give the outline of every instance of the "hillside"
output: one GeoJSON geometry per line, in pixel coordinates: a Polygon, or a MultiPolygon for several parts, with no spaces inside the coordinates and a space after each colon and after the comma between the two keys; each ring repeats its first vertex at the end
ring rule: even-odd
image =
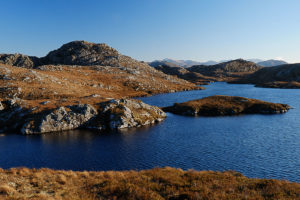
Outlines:
{"type": "Polygon", "coordinates": [[[277,66],[281,65],[288,64],[287,62],[280,60],[276,60],[270,59],[272,60],[261,61],[263,62],[258,62],[257,64],[264,67],[268,67],[277,66]]]}
{"type": "Polygon", "coordinates": [[[239,78],[250,74],[262,68],[262,67],[252,62],[247,61],[241,59],[235,60],[225,62],[218,64],[209,66],[201,65],[196,65],[189,67],[184,68],[169,62],[159,62],[157,61],[149,64],[154,67],[158,70],[170,75],[175,75],[180,78],[191,82],[197,84],[207,84],[214,81],[232,81],[239,78]]]}
{"type": "Polygon", "coordinates": [[[202,74],[195,72],[188,71],[188,68],[185,68],[180,66],[173,63],[168,62],[164,61],[156,61],[149,64],[149,65],[162,72],[169,75],[174,75],[181,79],[183,79],[196,84],[199,85],[206,85],[210,82],[216,81],[217,79],[213,77],[207,77],[202,75],[202,74]]]}
{"type": "MultiPolygon", "coordinates": [[[[58,112],[70,117],[83,111],[74,108],[84,109],[86,113],[91,107],[93,111],[99,109],[99,103],[115,99],[127,98],[141,96],[187,90],[202,89],[187,81],[168,75],[156,70],[145,63],[137,61],[127,56],[122,55],[112,48],[104,44],[96,44],[83,41],[75,41],[64,45],[60,48],[51,52],[46,56],[42,58],[30,57],[18,54],[7,56],[0,56],[1,60],[4,64],[0,64],[0,129],[15,128],[18,130],[22,124],[11,126],[15,122],[22,122],[31,119],[33,124],[45,122],[38,122],[38,118],[54,115],[58,112]],[[70,106],[75,106],[72,110],[70,106]],[[65,107],[69,107],[66,111],[65,107]]],[[[76,120],[67,121],[71,124],[64,125],[62,120],[57,127],[72,127],[76,120]]],[[[50,130],[60,130],[52,126],[50,130]]],[[[30,125],[30,131],[36,129],[30,125]]],[[[51,123],[48,119],[47,124],[51,123]]],[[[157,109],[153,107],[152,110],[157,109]]]]}
{"type": "Polygon", "coordinates": [[[248,178],[237,172],[231,171],[222,172],[202,171],[197,171],[193,170],[185,171],[178,169],[167,167],[165,168],[157,168],[149,170],[135,171],[125,171],[121,172],[115,171],[100,172],[86,171],[81,172],[44,169],[32,169],[22,168],[6,170],[0,169],[0,199],[12,199],[17,200],[36,199],[73,199],[77,200],[116,199],[133,199],[148,200],[153,199],[162,200],[166,199],[171,200],[191,200],[195,199],[199,200],[232,199],[256,199],[260,200],[267,199],[300,199],[300,184],[277,180],[248,178]]]}
{"type": "Polygon", "coordinates": [[[282,88],[300,88],[300,64],[286,64],[288,65],[283,65],[272,67],[268,67],[261,69],[254,73],[246,77],[237,80],[232,82],[233,83],[245,83],[254,84],[257,86],[261,87],[282,88]]]}
{"type": "Polygon", "coordinates": [[[222,79],[238,77],[248,73],[252,73],[262,68],[262,67],[252,62],[240,59],[236,59],[238,60],[234,60],[210,66],[196,65],[186,69],[192,72],[196,72],[201,74],[205,76],[210,76],[218,78],[222,80],[222,79]]]}

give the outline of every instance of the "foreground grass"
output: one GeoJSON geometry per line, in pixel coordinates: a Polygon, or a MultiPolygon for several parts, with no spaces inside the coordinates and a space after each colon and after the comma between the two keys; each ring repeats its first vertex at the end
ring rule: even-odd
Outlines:
{"type": "Polygon", "coordinates": [[[119,171],[97,172],[83,172],[52,170],[48,169],[37,169],[18,168],[7,170],[0,170],[0,199],[83,199],[87,200],[92,199],[167,199],[171,200],[182,199],[242,199],[300,199],[300,184],[286,181],[247,178],[239,173],[230,171],[225,172],[199,171],[190,170],[186,171],[179,169],[165,167],[167,168],[157,168],[150,170],[117,172],[119,171]]]}

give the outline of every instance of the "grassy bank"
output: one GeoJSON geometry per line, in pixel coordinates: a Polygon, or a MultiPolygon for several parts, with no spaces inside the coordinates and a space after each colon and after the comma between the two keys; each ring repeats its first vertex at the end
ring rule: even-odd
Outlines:
{"type": "Polygon", "coordinates": [[[98,172],[90,172],[86,171],[82,172],[54,170],[48,169],[33,169],[21,168],[6,170],[0,170],[0,199],[84,199],[166,199],[174,200],[185,199],[267,199],[300,199],[300,184],[286,181],[247,178],[239,173],[230,171],[226,172],[198,171],[191,170],[185,171],[178,169],[166,167],[140,171],[128,171],[120,172],[116,171],[98,172]]]}

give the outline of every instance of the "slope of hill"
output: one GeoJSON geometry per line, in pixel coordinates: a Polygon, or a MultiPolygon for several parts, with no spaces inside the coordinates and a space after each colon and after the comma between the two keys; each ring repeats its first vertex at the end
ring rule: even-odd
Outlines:
{"type": "MultiPolygon", "coordinates": [[[[127,56],[121,55],[115,50],[104,44],[95,44],[82,41],[77,41],[66,44],[57,50],[51,52],[45,57],[32,59],[26,56],[20,56],[16,59],[2,59],[2,62],[17,65],[13,66],[4,64],[0,64],[0,129],[5,130],[15,129],[19,131],[27,132],[22,125],[17,123],[33,122],[30,126],[32,130],[36,130],[32,125],[40,123],[46,123],[47,120],[42,122],[36,122],[43,116],[45,117],[54,115],[73,116],[79,116],[77,112],[84,112],[79,109],[85,109],[85,112],[99,113],[99,103],[115,99],[143,96],[160,93],[165,93],[185,90],[202,89],[187,81],[178,78],[174,76],[167,75],[157,70],[145,63],[137,61],[127,56]]],[[[66,120],[71,123],[64,127],[73,127],[72,120],[66,120]]],[[[58,127],[64,125],[57,122],[53,124],[58,127]]],[[[49,130],[60,130],[53,127],[49,130]]],[[[153,112],[156,108],[150,108],[153,112]]],[[[128,102],[129,108],[132,103],[128,102]]]]}
{"type": "Polygon", "coordinates": [[[285,64],[287,65],[282,65],[273,67],[269,67],[263,68],[252,74],[248,76],[235,81],[232,83],[246,83],[255,84],[256,86],[263,87],[284,88],[300,88],[300,64],[285,64]]]}
{"type": "Polygon", "coordinates": [[[170,75],[175,75],[180,78],[184,79],[197,84],[206,84],[213,81],[231,81],[238,78],[243,77],[252,73],[262,68],[262,67],[252,62],[247,61],[240,59],[234,60],[225,62],[218,64],[209,66],[201,65],[196,65],[189,67],[185,68],[175,64],[163,61],[156,61],[149,64],[154,67],[158,70],[170,75]]]}
{"type": "Polygon", "coordinates": [[[281,65],[288,64],[287,62],[280,60],[265,60],[267,61],[258,62],[257,64],[264,67],[268,67],[277,66],[281,65]]]}
{"type": "Polygon", "coordinates": [[[149,64],[149,65],[162,72],[169,75],[174,75],[181,79],[183,79],[199,85],[206,85],[210,82],[215,81],[217,80],[213,77],[208,77],[204,76],[201,74],[196,72],[192,72],[188,71],[188,68],[185,68],[180,66],[173,63],[168,62],[164,61],[155,61],[149,64]]]}

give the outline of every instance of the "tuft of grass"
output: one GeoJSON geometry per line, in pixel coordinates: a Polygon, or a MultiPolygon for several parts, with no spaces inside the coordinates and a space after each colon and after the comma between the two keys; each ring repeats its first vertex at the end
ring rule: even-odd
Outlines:
{"type": "Polygon", "coordinates": [[[12,195],[15,191],[16,190],[12,187],[4,183],[5,184],[1,184],[0,187],[0,195],[12,195]]]}

